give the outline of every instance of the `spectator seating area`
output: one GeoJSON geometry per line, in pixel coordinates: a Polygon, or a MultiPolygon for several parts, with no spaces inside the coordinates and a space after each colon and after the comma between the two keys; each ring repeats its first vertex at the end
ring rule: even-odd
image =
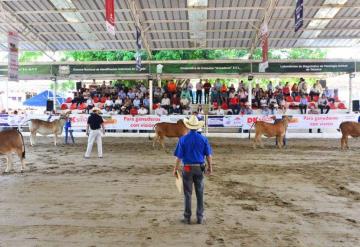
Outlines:
{"type": "MultiPolygon", "coordinates": [[[[283,85],[280,83],[274,87],[270,81],[264,89],[258,83],[252,90],[252,103],[250,107],[247,103],[248,101],[248,89],[243,81],[238,84],[236,88],[233,84],[229,87],[217,80],[211,85],[208,80],[199,81],[195,86],[191,84],[189,80],[180,85],[172,81],[167,81],[165,87],[155,87],[153,93],[153,109],[157,115],[178,114],[189,114],[194,111],[203,112],[203,104],[209,104],[209,114],[219,115],[234,114],[251,114],[255,113],[266,114],[270,114],[291,112],[291,114],[299,113],[299,106],[306,105],[307,109],[315,109],[319,108],[319,104],[323,105],[331,111],[337,110],[337,112],[346,110],[345,104],[335,95],[333,91],[327,88],[323,89],[318,82],[309,89],[304,79],[300,78],[299,83],[295,83],[290,87],[287,82],[283,85]]],[[[113,87],[111,80],[108,84],[104,81],[101,85],[96,85],[95,82],[87,87],[83,87],[74,93],[74,97],[67,98],[65,103],[61,105],[61,110],[69,109],[76,113],[88,113],[92,107],[97,107],[103,110],[103,113],[116,114],[124,114],[141,115],[148,114],[150,105],[149,89],[143,84],[139,83],[131,87],[127,87],[119,82],[113,87]]]]}

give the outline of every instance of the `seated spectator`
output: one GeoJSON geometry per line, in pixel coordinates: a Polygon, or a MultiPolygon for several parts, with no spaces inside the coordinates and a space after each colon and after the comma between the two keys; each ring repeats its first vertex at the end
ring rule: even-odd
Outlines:
{"type": "Polygon", "coordinates": [[[109,107],[111,106],[107,106],[101,111],[105,114],[110,114],[112,111],[113,110],[109,107]]]}
{"type": "Polygon", "coordinates": [[[181,91],[181,93],[180,98],[183,99],[187,99],[190,104],[192,97],[191,99],[190,90],[189,92],[188,88],[183,88],[181,91]]]}
{"type": "Polygon", "coordinates": [[[185,115],[190,115],[191,114],[191,110],[189,106],[187,106],[182,110],[182,114],[185,115]]]}
{"type": "Polygon", "coordinates": [[[164,107],[159,104],[158,103],[158,108],[156,108],[155,113],[155,114],[159,116],[166,115],[168,114],[168,112],[164,107]]]}
{"type": "Polygon", "coordinates": [[[133,101],[133,106],[137,108],[140,108],[141,101],[140,100],[138,97],[139,96],[135,96],[134,100],[133,101]]]}
{"type": "Polygon", "coordinates": [[[135,92],[131,89],[130,89],[127,94],[127,95],[132,101],[134,99],[136,95],[135,96],[135,92]]]}
{"type": "Polygon", "coordinates": [[[247,102],[248,98],[248,94],[244,89],[240,89],[239,94],[240,102],[244,103],[247,102]]]}
{"type": "Polygon", "coordinates": [[[329,87],[325,87],[324,93],[327,98],[329,102],[335,103],[334,92],[333,90],[328,88],[329,87]]]}
{"type": "Polygon", "coordinates": [[[308,86],[306,82],[303,78],[300,78],[299,86],[298,87],[300,96],[301,95],[306,95],[307,97],[308,93],[308,86]]]}
{"type": "Polygon", "coordinates": [[[154,103],[156,104],[161,102],[162,96],[163,95],[162,91],[160,87],[157,87],[154,92],[154,103]]]}
{"type": "Polygon", "coordinates": [[[253,114],[253,110],[251,108],[249,103],[247,102],[243,105],[245,106],[241,108],[240,114],[245,115],[249,115],[253,114]]]}
{"type": "Polygon", "coordinates": [[[118,94],[118,95],[123,101],[126,97],[126,93],[122,90],[120,90],[118,94]]]}
{"type": "Polygon", "coordinates": [[[119,95],[115,101],[114,106],[114,107],[116,110],[120,110],[122,105],[123,105],[123,101],[121,97],[119,95]]]}
{"type": "Polygon", "coordinates": [[[176,106],[180,106],[180,101],[179,96],[178,98],[176,93],[174,94],[173,94],[170,100],[170,105],[174,105],[175,103],[176,106]]]}
{"type": "Polygon", "coordinates": [[[271,113],[272,114],[276,114],[278,107],[277,101],[274,95],[272,95],[272,96],[269,100],[269,106],[271,113]]]}
{"type": "Polygon", "coordinates": [[[222,108],[218,107],[215,111],[215,115],[220,116],[224,116],[225,114],[225,112],[222,108]]]}
{"type": "Polygon", "coordinates": [[[107,107],[109,107],[111,112],[112,109],[114,104],[113,100],[109,97],[108,96],[104,104],[105,109],[107,107]]]}
{"type": "Polygon", "coordinates": [[[284,99],[284,96],[282,90],[280,89],[278,89],[276,93],[276,97],[275,95],[277,103],[279,106],[280,104],[284,99]]]}
{"type": "Polygon", "coordinates": [[[314,97],[315,96],[319,96],[320,94],[319,90],[318,89],[317,87],[316,89],[316,84],[314,84],[313,87],[311,87],[309,95],[312,102],[314,97]]]}
{"type": "Polygon", "coordinates": [[[147,115],[148,114],[148,110],[146,109],[144,105],[141,105],[140,109],[138,110],[138,114],[141,115],[147,115]]]}
{"type": "Polygon", "coordinates": [[[260,105],[259,105],[261,109],[267,108],[268,106],[267,100],[265,96],[263,95],[261,99],[260,100],[260,105]]]}
{"type": "Polygon", "coordinates": [[[241,89],[245,90],[245,86],[243,80],[241,80],[238,85],[238,89],[237,92],[239,93],[241,89]]]}
{"type": "Polygon", "coordinates": [[[143,100],[143,104],[145,108],[149,109],[150,105],[150,102],[149,95],[146,95],[144,99],[143,100]]]}
{"type": "Polygon", "coordinates": [[[86,107],[86,111],[89,115],[89,111],[94,107],[94,102],[92,98],[90,97],[89,97],[86,102],[87,108],[86,107]]]}
{"type": "Polygon", "coordinates": [[[170,100],[165,92],[164,96],[161,101],[161,105],[164,109],[169,110],[170,106],[170,100]]]}
{"type": "Polygon", "coordinates": [[[237,94],[232,98],[230,98],[229,102],[230,108],[232,111],[232,113],[237,115],[238,113],[239,115],[240,110],[239,99],[237,94]]]}
{"type": "Polygon", "coordinates": [[[139,114],[138,113],[137,107],[133,106],[130,110],[130,115],[134,116],[139,114]]]}
{"type": "Polygon", "coordinates": [[[270,109],[269,111],[268,105],[264,105],[266,106],[262,107],[261,112],[262,115],[269,115],[270,113],[270,109]]]}
{"type": "Polygon", "coordinates": [[[125,105],[121,107],[120,112],[121,115],[129,115],[130,114],[130,110],[131,106],[130,107],[126,107],[125,105]]]}
{"type": "Polygon", "coordinates": [[[299,107],[301,114],[306,114],[307,111],[308,101],[304,93],[303,95],[302,93],[299,105],[299,107]]]}
{"type": "Polygon", "coordinates": [[[320,110],[322,115],[324,113],[324,109],[326,109],[325,115],[326,113],[327,115],[330,109],[330,106],[328,104],[328,100],[325,95],[326,94],[322,94],[321,98],[319,98],[318,103],[318,107],[320,110]]]}
{"type": "Polygon", "coordinates": [[[176,115],[181,114],[181,109],[179,105],[173,104],[172,105],[169,110],[169,114],[173,114],[176,115]]]}

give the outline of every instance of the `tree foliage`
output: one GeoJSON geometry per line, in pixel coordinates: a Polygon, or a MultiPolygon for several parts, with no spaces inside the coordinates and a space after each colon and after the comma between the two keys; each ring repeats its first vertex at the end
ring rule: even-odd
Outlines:
{"type": "Polygon", "coordinates": [[[44,55],[43,54],[43,53],[39,51],[23,51],[25,52],[21,52],[21,54],[19,58],[19,62],[24,63],[29,62],[33,62],[37,60],[44,55]]]}
{"type": "MultiPolygon", "coordinates": [[[[75,82],[71,80],[69,80],[67,81],[61,82],[57,84],[57,91],[59,92],[63,92],[63,93],[74,90],[76,87],[75,82]]],[[[55,87],[55,85],[53,82],[50,86],[50,88],[52,91],[55,87]]]]}

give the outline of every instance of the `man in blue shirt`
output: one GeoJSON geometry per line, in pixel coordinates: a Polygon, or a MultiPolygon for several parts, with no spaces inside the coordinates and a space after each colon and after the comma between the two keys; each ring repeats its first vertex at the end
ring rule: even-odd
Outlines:
{"type": "Polygon", "coordinates": [[[182,174],[184,195],[185,204],[184,217],[183,223],[190,224],[191,212],[191,200],[193,184],[194,184],[197,200],[197,208],[196,215],[198,224],[203,224],[204,208],[203,196],[204,190],[204,171],[206,175],[211,175],[212,171],[212,151],[207,139],[196,131],[204,126],[204,121],[199,121],[195,115],[193,115],[188,119],[183,120],[186,127],[190,130],[188,134],[180,138],[176,147],[174,154],[176,157],[176,164],[172,175],[177,176],[177,172],[180,168],[180,163],[182,160],[183,166],[182,174]],[[206,157],[207,165],[205,172],[205,165],[204,157],[206,157]]]}

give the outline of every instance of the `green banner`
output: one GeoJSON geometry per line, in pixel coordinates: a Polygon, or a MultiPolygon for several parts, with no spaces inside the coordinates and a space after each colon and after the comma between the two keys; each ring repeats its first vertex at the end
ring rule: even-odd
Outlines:
{"type": "Polygon", "coordinates": [[[143,65],[141,71],[136,71],[135,63],[133,64],[110,64],[88,65],[70,65],[70,74],[78,75],[79,74],[114,74],[118,75],[125,74],[141,74],[145,73],[147,74],[149,73],[149,69],[148,65],[143,65]]]}
{"type": "MultiPolygon", "coordinates": [[[[58,70],[58,65],[21,65],[23,66],[19,66],[19,75],[21,80],[21,77],[43,76],[50,76],[54,74],[57,74],[58,70]]],[[[8,72],[7,66],[0,66],[0,76],[7,76],[8,72]]]]}
{"type": "Polygon", "coordinates": [[[251,73],[251,63],[206,63],[202,64],[192,63],[189,64],[164,64],[163,71],[164,74],[168,74],[172,73],[177,74],[213,74],[230,74],[251,73]]]}
{"type": "Polygon", "coordinates": [[[310,62],[308,63],[302,62],[298,63],[269,63],[269,68],[266,69],[266,73],[312,73],[341,72],[354,72],[355,66],[355,62],[310,62]]]}

